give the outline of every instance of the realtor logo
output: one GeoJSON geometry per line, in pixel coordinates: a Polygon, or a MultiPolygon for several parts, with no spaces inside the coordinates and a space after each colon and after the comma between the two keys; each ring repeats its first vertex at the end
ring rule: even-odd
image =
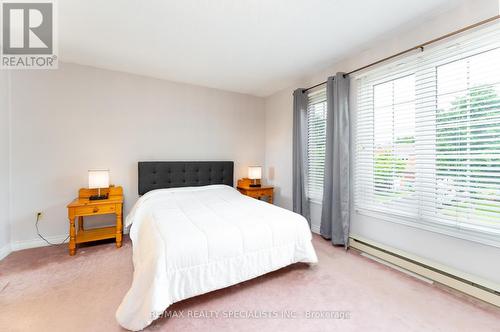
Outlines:
{"type": "Polygon", "coordinates": [[[57,56],[55,52],[54,2],[50,0],[41,1],[23,2],[12,0],[3,0],[1,6],[2,28],[1,67],[4,69],[57,69],[57,56]]]}

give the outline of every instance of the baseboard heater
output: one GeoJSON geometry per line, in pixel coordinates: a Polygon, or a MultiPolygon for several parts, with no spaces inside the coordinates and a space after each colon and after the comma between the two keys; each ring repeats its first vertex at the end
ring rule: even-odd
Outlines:
{"type": "Polygon", "coordinates": [[[397,266],[410,272],[444,285],[476,298],[494,305],[500,308],[500,288],[480,282],[471,280],[466,277],[463,277],[432,266],[416,259],[405,256],[404,253],[398,253],[394,250],[375,244],[370,241],[356,237],[350,237],[350,247],[357,250],[380,259],[390,264],[397,266]]]}

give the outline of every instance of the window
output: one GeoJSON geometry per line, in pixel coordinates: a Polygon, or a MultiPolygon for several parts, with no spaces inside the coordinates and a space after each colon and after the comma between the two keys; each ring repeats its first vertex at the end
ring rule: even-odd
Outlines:
{"type": "Polygon", "coordinates": [[[415,78],[413,74],[374,85],[373,90],[374,124],[373,123],[374,153],[373,160],[369,160],[373,167],[373,177],[374,194],[378,203],[394,203],[407,205],[408,200],[413,200],[415,176],[415,124],[412,120],[415,116],[415,78]]]}
{"type": "Polygon", "coordinates": [[[326,89],[322,89],[308,93],[307,124],[308,129],[307,142],[307,164],[308,168],[307,191],[307,196],[311,202],[322,203],[323,187],[326,135],[326,89]]]}
{"type": "Polygon", "coordinates": [[[355,207],[361,213],[368,212],[389,220],[407,223],[425,228],[500,246],[500,31],[497,24],[406,58],[401,61],[357,76],[354,81],[357,86],[355,132],[355,207]]]}

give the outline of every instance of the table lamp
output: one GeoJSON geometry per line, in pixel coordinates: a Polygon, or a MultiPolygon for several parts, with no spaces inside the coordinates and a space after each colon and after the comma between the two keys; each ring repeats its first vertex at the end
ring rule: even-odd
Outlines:
{"type": "Polygon", "coordinates": [[[98,194],[90,196],[88,200],[102,200],[108,198],[108,194],[101,195],[100,190],[102,188],[109,188],[109,170],[88,170],[88,182],[89,180],[88,189],[98,189],[98,194]]]}
{"type": "Polygon", "coordinates": [[[260,180],[262,177],[262,167],[260,166],[249,166],[248,169],[248,178],[254,181],[250,185],[250,187],[261,187],[260,183],[257,183],[257,180],[260,180]]]}

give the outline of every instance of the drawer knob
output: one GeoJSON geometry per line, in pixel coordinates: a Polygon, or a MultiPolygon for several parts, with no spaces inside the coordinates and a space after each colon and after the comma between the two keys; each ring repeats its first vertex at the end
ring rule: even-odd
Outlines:
{"type": "Polygon", "coordinates": [[[95,213],[99,211],[99,210],[96,206],[93,210],[93,213],[95,213]]]}

